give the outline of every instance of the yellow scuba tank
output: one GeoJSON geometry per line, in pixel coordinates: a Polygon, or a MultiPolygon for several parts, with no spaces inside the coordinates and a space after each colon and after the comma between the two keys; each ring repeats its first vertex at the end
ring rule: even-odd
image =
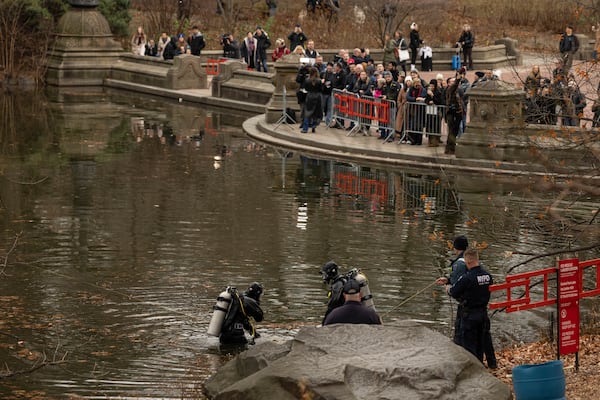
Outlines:
{"type": "Polygon", "coordinates": [[[364,274],[358,269],[353,279],[357,281],[360,285],[361,301],[364,305],[370,308],[375,309],[374,304],[373,297],[370,290],[368,280],[365,274],[364,274]]]}
{"type": "Polygon", "coordinates": [[[223,292],[221,292],[217,298],[217,302],[213,308],[213,313],[208,327],[207,334],[211,336],[215,336],[218,337],[221,333],[224,321],[227,314],[231,305],[232,300],[232,296],[231,292],[236,288],[227,287],[223,292]]]}

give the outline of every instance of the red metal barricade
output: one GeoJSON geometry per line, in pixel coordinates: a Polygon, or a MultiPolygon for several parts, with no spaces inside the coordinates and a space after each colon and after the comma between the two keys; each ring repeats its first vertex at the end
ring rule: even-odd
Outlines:
{"type": "Polygon", "coordinates": [[[221,58],[219,59],[209,59],[207,60],[206,69],[206,74],[209,75],[219,75],[220,71],[220,65],[228,59],[224,58],[221,58]]]}
{"type": "MultiPolygon", "coordinates": [[[[556,295],[549,292],[550,287],[549,282],[557,277],[557,267],[546,268],[546,269],[507,276],[505,283],[493,285],[489,287],[490,292],[505,292],[506,300],[493,302],[489,302],[489,308],[492,309],[506,308],[507,313],[512,312],[556,304],[556,295]],[[539,278],[543,284],[543,292],[539,298],[533,298],[531,291],[531,287],[532,281],[538,281],[533,278],[539,278]],[[517,296],[512,290],[520,292],[517,296]]],[[[593,259],[579,262],[579,268],[580,280],[582,283],[579,293],[579,298],[595,296],[600,294],[600,259],[593,259]],[[595,267],[595,280],[593,288],[588,290],[583,289],[584,275],[585,269],[595,267]]]]}
{"type": "Polygon", "coordinates": [[[391,100],[387,100],[370,96],[359,96],[355,93],[351,93],[338,90],[333,90],[333,113],[332,117],[335,119],[347,120],[355,124],[355,129],[349,135],[354,131],[358,131],[362,125],[377,125],[380,129],[384,129],[388,131],[394,131],[395,118],[396,114],[396,102],[391,100]]]}

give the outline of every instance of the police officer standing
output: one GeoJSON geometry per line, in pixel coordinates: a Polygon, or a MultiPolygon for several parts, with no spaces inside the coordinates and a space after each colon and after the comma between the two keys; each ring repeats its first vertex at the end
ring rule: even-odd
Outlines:
{"type": "Polygon", "coordinates": [[[240,294],[235,290],[232,294],[231,305],[225,318],[219,339],[221,344],[246,345],[248,341],[245,336],[244,330],[246,330],[251,334],[252,338],[259,337],[250,318],[254,319],[254,321],[259,322],[263,320],[263,311],[260,306],[260,297],[263,292],[263,287],[259,282],[253,282],[244,293],[240,294]]]}
{"type": "Polygon", "coordinates": [[[449,295],[459,301],[460,317],[459,330],[455,335],[455,342],[458,338],[458,344],[476,356],[483,363],[484,345],[484,341],[486,326],[486,321],[489,321],[487,313],[487,307],[490,297],[489,286],[493,283],[491,275],[480,266],[477,250],[473,249],[469,249],[464,252],[464,257],[467,269],[467,273],[462,276],[452,285],[447,285],[446,290],[449,295]]]}
{"type": "MultiPolygon", "coordinates": [[[[465,261],[464,254],[468,247],[468,238],[464,235],[458,235],[453,242],[453,250],[455,254],[455,258],[450,262],[450,273],[448,277],[441,277],[436,280],[437,285],[454,285],[460,277],[467,273],[467,267],[465,261]]],[[[487,364],[489,368],[494,369],[498,367],[490,331],[490,322],[486,313],[486,321],[484,343],[484,351],[487,364]]],[[[458,335],[461,329],[462,313],[463,308],[459,305],[457,309],[454,327],[454,335],[453,342],[460,345],[460,339],[458,335]]]]}

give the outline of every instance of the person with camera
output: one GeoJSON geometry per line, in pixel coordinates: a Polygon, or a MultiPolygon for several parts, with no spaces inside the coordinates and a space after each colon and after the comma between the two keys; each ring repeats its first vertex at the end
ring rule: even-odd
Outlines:
{"type": "Polygon", "coordinates": [[[240,59],[240,48],[238,42],[234,39],[233,35],[229,33],[226,33],[221,36],[221,44],[223,48],[223,57],[233,59],[240,59]]]}
{"type": "Polygon", "coordinates": [[[288,35],[288,39],[290,40],[290,49],[294,49],[298,46],[305,47],[305,43],[308,39],[306,35],[303,32],[300,24],[298,22],[295,26],[293,31],[288,35]]]}

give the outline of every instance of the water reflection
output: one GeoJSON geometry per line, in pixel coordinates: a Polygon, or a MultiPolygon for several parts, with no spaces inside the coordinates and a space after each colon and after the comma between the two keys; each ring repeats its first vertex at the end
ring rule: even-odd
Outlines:
{"type": "MultiPolygon", "coordinates": [[[[248,141],[239,128],[245,115],[225,115],[195,107],[117,92],[101,91],[87,94],[0,96],[8,116],[0,126],[0,254],[6,254],[17,233],[22,232],[16,249],[7,260],[6,274],[0,277],[0,331],[13,336],[0,336],[0,361],[16,371],[31,364],[27,353],[68,352],[68,364],[45,368],[30,376],[16,377],[0,390],[2,397],[11,398],[40,389],[46,398],[63,398],[68,394],[97,398],[116,397],[175,398],[199,396],[200,383],[226,359],[215,350],[216,341],[205,334],[216,295],[227,285],[244,286],[253,281],[261,281],[266,289],[263,301],[267,321],[259,326],[263,340],[281,341],[294,335],[299,325],[320,323],[327,299],[318,271],[325,261],[335,259],[345,271],[356,266],[368,274],[377,306],[388,324],[407,317],[422,320],[447,334],[452,303],[435,287],[396,309],[397,305],[442,274],[449,262],[448,242],[457,233],[465,233],[484,249],[482,262],[497,274],[531,254],[563,245],[575,236],[555,236],[536,215],[551,195],[537,194],[534,200],[517,185],[475,176],[459,176],[415,170],[394,170],[310,158],[248,141]],[[507,251],[524,253],[507,257],[507,251]]],[[[545,312],[495,317],[496,338],[526,339],[547,325],[545,312]]],[[[599,200],[590,198],[579,200],[571,216],[583,221],[599,200]]],[[[577,238],[582,244],[596,240],[591,231],[582,230],[577,238]]],[[[530,268],[546,267],[547,260],[538,260],[530,268]]]]}

